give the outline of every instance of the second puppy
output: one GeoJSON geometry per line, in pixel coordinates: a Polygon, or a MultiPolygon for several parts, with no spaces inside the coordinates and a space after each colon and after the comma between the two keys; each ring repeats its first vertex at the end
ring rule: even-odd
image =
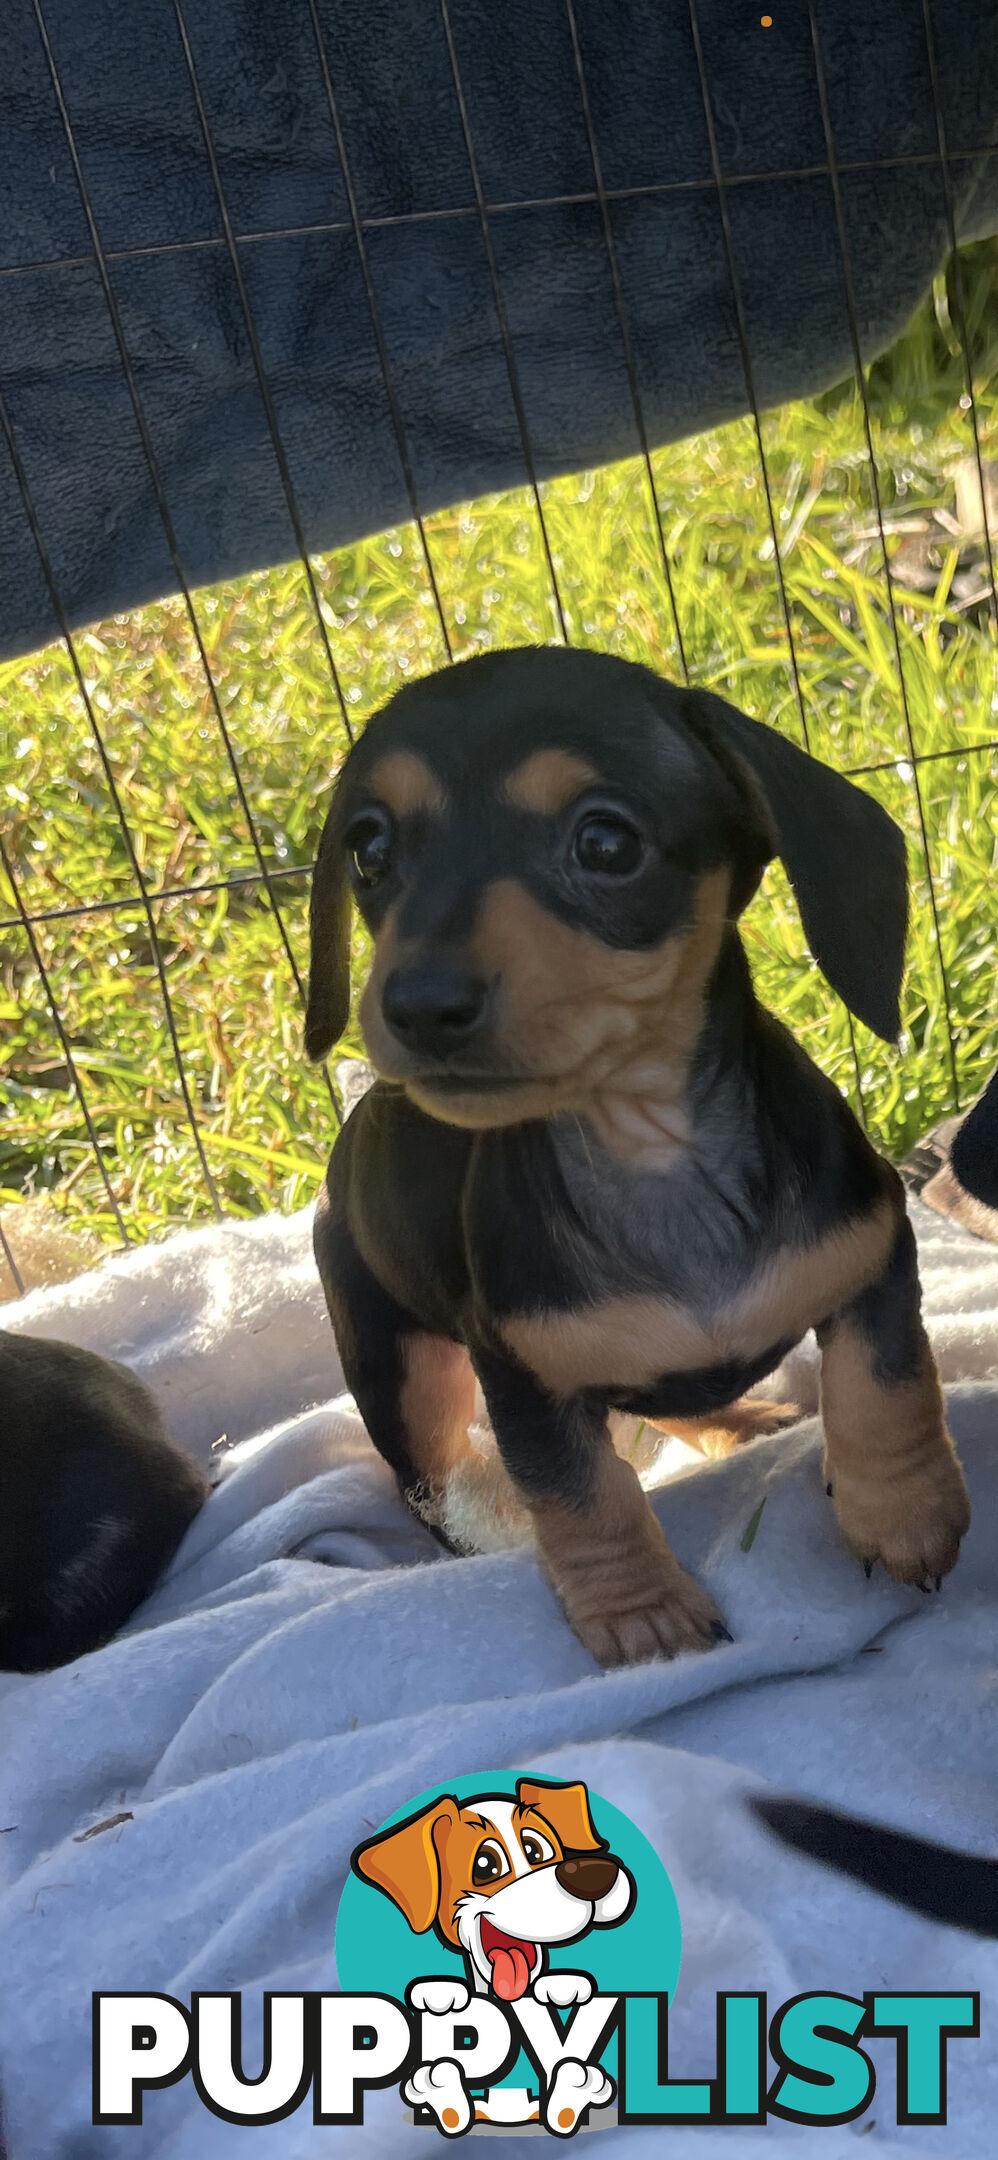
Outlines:
{"type": "Polygon", "coordinates": [[[154,1397],[137,1377],[122,1365],[67,1343],[5,1332],[0,1334],[0,1671],[39,1672],[71,1661],[107,1642],[152,1589],[207,1496],[208,1484],[198,1465],[167,1438],[154,1397]]]}
{"type": "Polygon", "coordinates": [[[477,1373],[504,1463],[530,1512],[539,1548],[576,1634],[605,1665],[709,1646],[727,1631],[714,1603],[678,1564],[630,1466],[612,1450],[607,1412],[707,1420],[769,1372],[811,1326],[820,1338],[827,1473],[842,1530],[857,1554],[910,1584],[936,1582],[954,1563],[970,1512],[923,1326],[914,1246],[898,1174],[875,1153],[837,1091],[755,999],[736,922],[775,854],[786,866],[814,957],[856,1016],[889,1040],[897,1034],[907,902],[903,837],[884,811],[844,779],[712,695],[672,687],[645,668],[583,650],[523,649],[482,656],[403,689],[371,723],[345,763],[322,837],[312,892],[307,1052],[325,1056],[347,1023],[351,898],[374,939],[374,961],[360,1011],[369,1053],[382,1079],[360,1103],[337,1141],[317,1213],[314,1246],[347,1380],[375,1442],[408,1492],[432,1496],[466,1468],[477,1373]]]}

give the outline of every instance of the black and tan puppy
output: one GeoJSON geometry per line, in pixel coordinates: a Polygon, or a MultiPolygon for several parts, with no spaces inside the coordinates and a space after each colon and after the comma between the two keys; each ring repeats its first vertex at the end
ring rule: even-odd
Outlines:
{"type": "Polygon", "coordinates": [[[960,1183],[978,1202],[992,1210],[998,1209],[998,1071],[991,1076],[986,1088],[964,1119],[953,1141],[951,1153],[952,1164],[960,1183]]]}
{"type": "Polygon", "coordinates": [[[99,1646],[121,1627],[161,1574],[207,1494],[207,1482],[197,1465],[166,1437],[155,1401],[144,1385],[123,1366],[69,1344],[0,1332],[0,1671],[34,1672],[61,1665],[99,1646]]]}
{"type": "Polygon", "coordinates": [[[350,906],[355,897],[375,947],[360,1014],[380,1080],[354,1111],[335,1147],[315,1223],[316,1255],[347,1378],[374,1440],[405,1488],[440,1489],[468,1456],[475,1373],[480,1378],[503,1461],[529,1510],[540,1549],[575,1631],[604,1664],[706,1646],[726,1632],[720,1614],[674,1558],[633,1472],[610,1445],[608,1411],[705,1421],[773,1368],[812,1325],[820,1335],[827,1469],[841,1526],[856,1552],[907,1583],[931,1583],[953,1566],[970,1513],[920,1312],[915,1253],[898,1175],[874,1153],[839,1094],[755,999],[736,922],[772,856],[783,857],[814,957],[856,1015],[888,1039],[896,1035],[906,921],[904,841],[887,814],[845,780],[710,694],[677,690],[640,666],[576,649],[519,649],[476,658],[402,690],[374,720],[343,766],[313,879],[307,1052],[324,1056],[347,1022],[350,906]]]}
{"type": "Polygon", "coordinates": [[[926,1205],[977,1236],[998,1244],[998,1071],[966,1113],[945,1118],[923,1137],[901,1164],[901,1172],[909,1186],[926,1205]]]}

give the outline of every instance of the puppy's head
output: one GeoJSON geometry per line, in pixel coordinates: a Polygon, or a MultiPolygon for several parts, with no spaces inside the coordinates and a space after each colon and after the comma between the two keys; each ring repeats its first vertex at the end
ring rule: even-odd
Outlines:
{"type": "Polygon", "coordinates": [[[374,939],[375,959],[360,1010],[371,1061],[424,1109],[452,1123],[485,1127],[580,1108],[624,1065],[694,1031],[724,929],[744,908],[772,855],[782,855],[815,959],[855,1013],[889,1040],[896,1036],[907,907],[904,840],[880,806],[836,774],[709,693],[677,690],[643,667],[587,651],[525,648],[475,658],[402,690],[371,723],[345,763],[321,841],[313,888],[306,1049],[324,1056],[345,1026],[349,1001],[348,938],[351,894],[374,939]]]}
{"type": "Polygon", "coordinates": [[[612,1856],[593,1826],[586,1787],[581,1783],[557,1785],[519,1779],[515,1795],[484,1795],[462,1804],[445,1794],[407,1821],[360,1845],[352,1857],[353,1870],[392,1899],[416,1934],[433,1929],[443,1942],[466,1953],[480,1985],[510,2000],[517,1999],[541,1972],[546,1947],[576,1940],[593,1926],[616,1926],[633,1909],[634,1885],[626,1869],[612,1856]]]}

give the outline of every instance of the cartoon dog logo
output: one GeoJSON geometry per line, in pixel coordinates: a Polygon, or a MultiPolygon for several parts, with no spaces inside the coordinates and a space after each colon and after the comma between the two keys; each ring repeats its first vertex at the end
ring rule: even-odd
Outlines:
{"type": "MultiPolygon", "coordinates": [[[[464,1955],[467,1985],[453,1980],[418,1981],[409,1993],[416,2009],[461,2012],[475,1994],[514,2004],[526,1997],[561,2008],[586,2003],[594,1992],[589,1974],[547,1970],[549,1950],[581,1939],[592,1929],[619,1925],[632,1911],[637,1893],[631,1875],[596,1832],[584,1783],[556,1784],[520,1777],[514,1794],[485,1793],[463,1802],[443,1794],[407,1820],[366,1841],[352,1854],[353,1871],[392,1900],[416,1935],[434,1931],[441,1942],[464,1955]]],[[[605,2105],[614,2092],[612,2082],[600,2069],[573,2060],[561,2064],[544,2112],[547,2127],[565,2132],[589,2105],[605,2105]]],[[[467,2091],[455,2063],[418,2068],[405,2086],[408,2099],[433,2109],[441,2127],[453,2133],[471,2120],[467,2091]]],[[[508,2105],[527,2096],[497,2088],[474,2108],[478,2121],[512,2120],[508,2105]]],[[[537,2119],[537,2102],[520,2120],[537,2119]]]]}

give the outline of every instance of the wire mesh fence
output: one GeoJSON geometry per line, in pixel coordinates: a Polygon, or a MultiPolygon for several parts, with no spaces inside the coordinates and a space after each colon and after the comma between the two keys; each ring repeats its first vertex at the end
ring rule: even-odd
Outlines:
{"type": "Polygon", "coordinates": [[[182,0],[171,0],[218,210],[219,234],[158,242],[155,253],[216,251],[227,263],[297,556],[279,570],[206,590],[191,583],[116,285],[121,262],[154,250],[106,246],[44,1],[30,0],[89,241],[89,253],[0,270],[0,286],[38,270],[96,270],[178,597],[85,631],[71,629],[51,533],[42,531],[10,401],[0,393],[0,427],[61,645],[0,668],[5,790],[0,838],[0,1020],[7,1044],[0,1146],[1,1268],[20,1286],[18,1202],[44,1194],[80,1234],[122,1244],[179,1221],[302,1203],[311,1196],[337,1116],[335,1083],[305,1070],[299,1045],[308,875],[333,773],[360,724],[399,681],[487,644],[560,639],[615,649],[726,694],[872,788],[909,834],[915,903],[904,1051],[886,1052],[849,1019],[810,967],[784,883],[775,870],[745,922],[759,989],[850,1095],[879,1143],[899,1154],[935,1116],[972,1098],[996,1055],[995,777],[998,772],[998,508],[989,446],[998,425],[998,243],[958,252],[952,175],[958,159],[998,154],[948,146],[929,0],[922,0],[924,63],[935,115],[935,148],[867,167],[927,166],[938,181],[953,257],[897,354],[864,366],[864,299],[855,277],[839,160],[817,10],[806,9],[825,154],[819,163],[767,174],[725,169],[697,2],[689,10],[711,169],[703,177],[628,190],[606,185],[577,10],[563,2],[592,186],[573,196],[492,200],[483,178],[448,0],[438,0],[467,167],[467,200],[447,211],[361,214],[329,46],[316,0],[306,0],[316,69],[341,167],[347,219],[263,232],[238,228],[182,0]],[[347,234],[362,281],[411,522],[328,558],[311,554],[244,269],[252,250],[308,235],[347,234]],[[429,217],[477,224],[522,460],[522,489],[453,511],[423,508],[370,248],[374,233],[429,217]],[[594,211],[633,423],[633,458],[614,467],[552,481],[539,478],[495,232],[510,216],[564,203],[594,211]],[[651,442],[614,224],[628,195],[700,190],[716,202],[744,387],[745,419],[666,449],[651,442]],[[830,394],[778,411],[761,409],[731,203],[741,189],[818,178],[831,190],[854,372],[830,394]]]}

